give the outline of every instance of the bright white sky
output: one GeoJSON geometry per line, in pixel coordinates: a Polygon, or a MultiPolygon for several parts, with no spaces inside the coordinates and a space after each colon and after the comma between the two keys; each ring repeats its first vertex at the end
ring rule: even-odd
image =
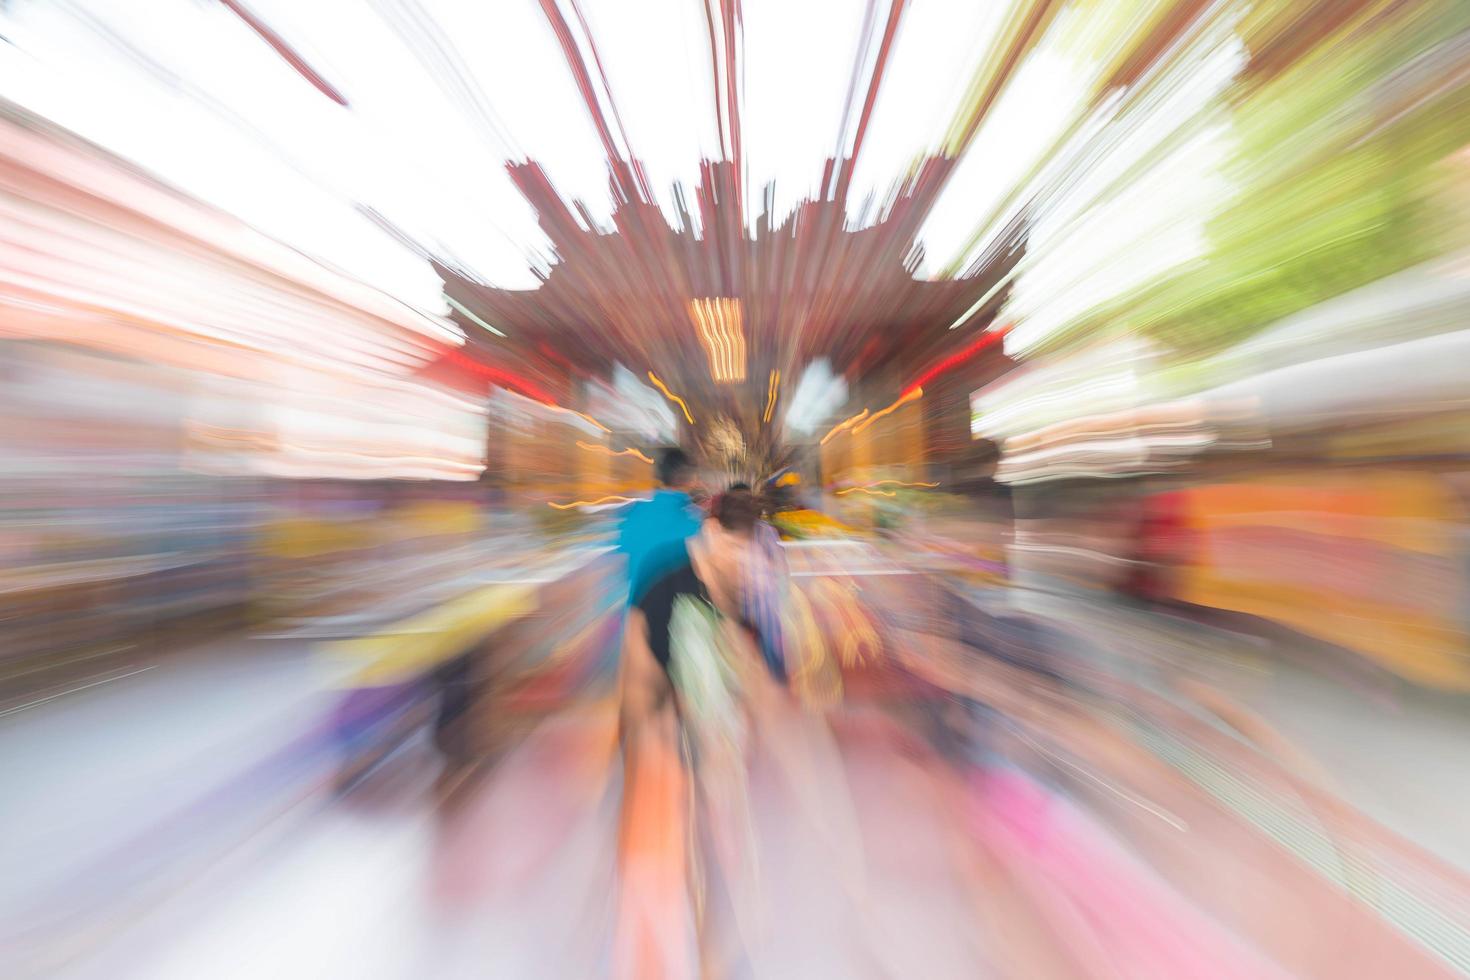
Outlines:
{"type": "MultiPolygon", "coordinates": [[[[315,91],[221,4],[189,0],[11,0],[0,19],[0,93],[145,167],[271,235],[429,312],[446,313],[437,279],[425,262],[358,213],[356,205],[369,205],[424,243],[493,285],[531,289],[554,258],[534,214],[505,174],[506,161],[537,160],[566,200],[583,200],[597,225],[611,227],[606,155],[538,0],[250,0],[250,6],[349,99],[346,110],[315,91]],[[103,38],[108,30],[161,68],[161,75],[103,38]]],[[[854,63],[864,66],[855,97],[859,105],[889,7],[878,1],[866,34],[867,0],[744,0],[742,115],[749,221],[764,207],[761,189],[774,180],[776,222],[805,197],[820,194],[823,162],[839,148],[850,148],[857,115],[840,131],[854,63]]],[[[617,150],[642,160],[655,201],[675,225],[673,185],[694,188],[702,159],[721,155],[703,0],[581,0],[608,81],[598,100],[616,103],[628,141],[617,150]]],[[[879,209],[862,210],[868,194],[880,205],[921,156],[938,149],[970,81],[1010,8],[1011,0],[910,0],[855,175],[848,221],[872,223],[879,209]]],[[[1074,45],[1051,43],[1069,19],[1067,15],[1007,88],[921,232],[930,275],[974,255],[970,240],[1080,114],[1098,66],[1074,45]]],[[[1196,188],[1215,189],[1209,177],[1221,152],[1218,138],[1181,150],[1172,171],[1196,188]]],[[[1078,279],[1054,266],[1018,293],[1018,303],[1039,320],[1071,317],[1076,309],[1046,311],[1039,292],[1078,279]]],[[[1067,260],[1059,237],[1057,257],[1091,270],[1088,303],[1100,296],[1097,277],[1114,278],[1096,251],[1067,260]]],[[[1050,223],[1058,237],[1088,209],[1081,203],[1059,210],[1050,223]]],[[[590,65],[588,41],[569,2],[561,9],[590,65]]],[[[1170,248],[1192,246],[1189,229],[1173,227],[1170,248]]],[[[1109,252],[1128,243],[1108,238],[1109,252]]]]}
{"type": "Polygon", "coordinates": [[[1001,228],[1005,222],[996,211],[1047,155],[1084,108],[1097,67],[1074,54],[1064,42],[1072,19],[1064,13],[1017,71],[981,125],[920,232],[927,251],[921,271],[936,278],[952,265],[966,266],[982,249],[968,247],[969,240],[980,227],[1001,228]]]}
{"type": "MultiPolygon", "coordinates": [[[[611,225],[606,156],[537,0],[251,0],[250,6],[350,100],[347,111],[317,93],[222,5],[191,0],[13,0],[0,17],[0,28],[15,46],[0,45],[0,93],[146,167],[166,180],[278,238],[428,311],[444,312],[435,277],[424,263],[356,212],[355,203],[369,206],[494,285],[531,288],[553,257],[533,213],[504,174],[506,161],[537,160],[566,199],[584,201],[598,225],[611,225]],[[159,67],[154,71],[104,38],[108,31],[159,67]]],[[[824,160],[853,136],[838,131],[855,59],[870,67],[887,10],[879,3],[864,51],[860,51],[867,0],[746,0],[744,10],[742,114],[750,218],[762,208],[760,189],[774,180],[778,221],[803,197],[818,193],[824,160]]],[[[696,185],[701,160],[721,155],[702,0],[584,0],[582,7],[634,155],[642,160],[656,201],[675,224],[673,185],[696,185]]],[[[905,19],[856,181],[859,201],[871,189],[880,200],[920,154],[937,145],[1007,0],[915,0],[905,19]]],[[[586,53],[586,38],[568,3],[562,10],[586,53]]]]}
{"type": "MultiPolygon", "coordinates": [[[[938,152],[983,53],[988,50],[1010,4],[1001,0],[911,0],[903,16],[853,178],[848,217],[855,221],[864,199],[870,194],[881,205],[896,180],[906,175],[924,156],[938,152]]],[[[874,224],[879,215],[876,205],[863,224],[874,224]]]]}
{"type": "MultiPolygon", "coordinates": [[[[710,60],[708,33],[700,0],[643,0],[635,5],[622,0],[583,0],[581,6],[605,70],[634,156],[642,161],[651,191],[672,226],[679,224],[672,190],[677,182],[690,190],[688,206],[695,223],[700,219],[691,192],[700,180],[700,160],[722,157],[715,112],[715,89],[710,60]]],[[[605,187],[598,191],[606,199],[605,187]]]]}
{"type": "Polygon", "coordinates": [[[745,79],[742,127],[747,178],[747,224],[763,209],[762,193],[766,184],[774,181],[773,225],[787,217],[800,200],[818,195],[824,163],[837,149],[843,106],[858,46],[866,4],[860,0],[755,0],[741,5],[744,16],[745,79]]]}

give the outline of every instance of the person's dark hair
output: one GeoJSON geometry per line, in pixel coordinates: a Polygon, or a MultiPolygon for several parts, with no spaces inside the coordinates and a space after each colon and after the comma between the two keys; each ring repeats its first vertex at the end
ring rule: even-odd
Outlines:
{"type": "Polygon", "coordinates": [[[749,484],[744,482],[734,482],[728,488],[728,492],[736,492],[743,491],[748,492],[752,489],[749,484]]]}
{"type": "Polygon", "coordinates": [[[759,504],[748,490],[731,490],[721,496],[715,517],[726,531],[743,534],[748,534],[754,527],[760,516],[759,504]]]}
{"type": "Polygon", "coordinates": [[[676,487],[688,482],[694,473],[694,466],[689,456],[681,448],[673,447],[664,450],[660,455],[656,467],[656,475],[660,484],[667,487],[676,487]]]}

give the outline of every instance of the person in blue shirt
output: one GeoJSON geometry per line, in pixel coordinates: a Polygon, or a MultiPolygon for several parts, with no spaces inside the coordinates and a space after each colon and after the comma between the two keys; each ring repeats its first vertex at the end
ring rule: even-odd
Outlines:
{"type": "Polygon", "coordinates": [[[680,449],[671,447],[662,453],[656,465],[656,475],[661,486],[651,498],[633,504],[622,519],[617,536],[617,550],[626,557],[626,570],[629,584],[628,605],[636,604],[650,585],[678,567],[686,558],[685,541],[700,531],[703,514],[694,504],[690,494],[695,481],[696,470],[689,456],[680,449]]]}

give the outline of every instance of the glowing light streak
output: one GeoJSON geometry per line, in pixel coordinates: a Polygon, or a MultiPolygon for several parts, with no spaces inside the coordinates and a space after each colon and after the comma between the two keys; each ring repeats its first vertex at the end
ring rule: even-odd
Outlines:
{"type": "Polygon", "coordinates": [[[869,495],[889,497],[892,498],[897,496],[896,491],[888,491],[861,486],[849,488],[836,492],[836,496],[844,496],[856,492],[860,492],[869,495]]]}
{"type": "Polygon", "coordinates": [[[700,339],[706,350],[710,359],[710,368],[712,376],[721,381],[725,373],[724,353],[719,340],[709,322],[706,310],[699,302],[691,302],[690,313],[699,332],[700,339]]]}
{"type": "Polygon", "coordinates": [[[1022,264],[1018,265],[1003,276],[984,294],[951,324],[948,329],[955,330],[967,322],[972,317],[1019,274],[1022,264]]]}
{"type": "Polygon", "coordinates": [[[717,382],[736,382],[744,380],[746,375],[746,347],[742,323],[742,309],[739,301],[731,298],[704,298],[690,300],[689,313],[709,357],[711,374],[717,382]]]}
{"type": "Polygon", "coordinates": [[[567,510],[579,507],[592,507],[614,502],[627,503],[633,502],[635,498],[616,495],[610,495],[589,501],[580,500],[563,504],[552,501],[547,501],[548,506],[558,510],[567,510]]]}
{"type": "Polygon", "coordinates": [[[611,432],[610,429],[588,414],[584,413],[552,403],[547,403],[547,406],[555,411],[561,412],[577,416],[603,432],[611,432]]]}
{"type": "Polygon", "coordinates": [[[744,376],[743,367],[736,366],[734,344],[729,333],[729,325],[723,319],[723,304],[715,304],[707,310],[706,320],[720,353],[720,373],[716,376],[718,380],[742,380],[744,376]]]}
{"type": "Polygon", "coordinates": [[[860,412],[855,415],[850,417],[832,428],[821,440],[820,445],[824,445],[838,434],[865,418],[869,414],[869,410],[865,408],[860,412]]]}
{"type": "Polygon", "coordinates": [[[476,374],[486,378],[502,387],[552,408],[558,408],[553,398],[545,391],[527,379],[508,371],[485,364],[473,358],[454,352],[447,355],[447,360],[476,374]]]}
{"type": "Polygon", "coordinates": [[[937,376],[974,357],[1005,337],[1011,328],[1007,325],[992,331],[988,331],[975,341],[962,350],[941,360],[921,374],[905,391],[921,390],[923,385],[930,383],[937,376]]]}
{"type": "Polygon", "coordinates": [[[475,324],[496,335],[503,338],[507,336],[504,332],[486,321],[448,295],[445,295],[445,299],[449,306],[475,324]]]}
{"type": "Polygon", "coordinates": [[[578,441],[576,445],[585,450],[602,453],[612,457],[629,456],[637,458],[647,463],[651,464],[655,461],[635,448],[627,448],[621,451],[614,451],[610,447],[578,441]]]}
{"type": "Polygon", "coordinates": [[[660,379],[650,370],[647,375],[651,382],[670,400],[678,404],[689,424],[694,425],[695,421],[684,399],[670,391],[661,379],[660,379]]]}
{"type": "Polygon", "coordinates": [[[575,416],[600,431],[611,433],[611,429],[590,415],[558,404],[547,392],[517,375],[458,354],[450,354],[448,359],[490,380],[504,389],[553,411],[575,416]]]}
{"type": "Polygon", "coordinates": [[[773,370],[770,375],[767,404],[763,416],[763,423],[769,424],[772,418],[776,403],[779,390],[780,370],[773,370]]]}
{"type": "Polygon", "coordinates": [[[869,417],[854,427],[853,433],[858,434],[867,428],[879,419],[888,415],[895,411],[904,404],[922,397],[924,393],[922,387],[913,386],[890,405],[869,417]]]}

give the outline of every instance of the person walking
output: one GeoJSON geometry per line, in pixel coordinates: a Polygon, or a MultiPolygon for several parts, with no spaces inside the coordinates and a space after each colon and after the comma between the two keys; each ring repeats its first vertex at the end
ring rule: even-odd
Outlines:
{"type": "Polygon", "coordinates": [[[758,509],[749,492],[725,495],[717,516],[706,520],[699,534],[677,544],[672,565],[644,590],[628,612],[620,686],[620,720],[624,782],[620,866],[621,888],[615,976],[648,976],[656,967],[698,960],[704,973],[712,963],[732,963],[761,931],[753,833],[746,792],[744,687],[764,668],[747,632],[741,626],[741,595],[758,509]],[[717,896],[732,917],[712,932],[707,929],[707,902],[717,896]],[[684,864],[687,905],[678,901],[673,867],[684,864]],[[677,786],[683,786],[692,806],[677,806],[677,786]]]}
{"type": "Polygon", "coordinates": [[[617,535],[617,550],[625,556],[628,582],[628,606],[636,604],[648,587],[684,561],[686,540],[699,532],[702,516],[691,495],[696,482],[696,470],[688,455],[678,447],[663,450],[656,464],[656,473],[660,486],[649,499],[634,503],[623,517],[617,535]]]}

